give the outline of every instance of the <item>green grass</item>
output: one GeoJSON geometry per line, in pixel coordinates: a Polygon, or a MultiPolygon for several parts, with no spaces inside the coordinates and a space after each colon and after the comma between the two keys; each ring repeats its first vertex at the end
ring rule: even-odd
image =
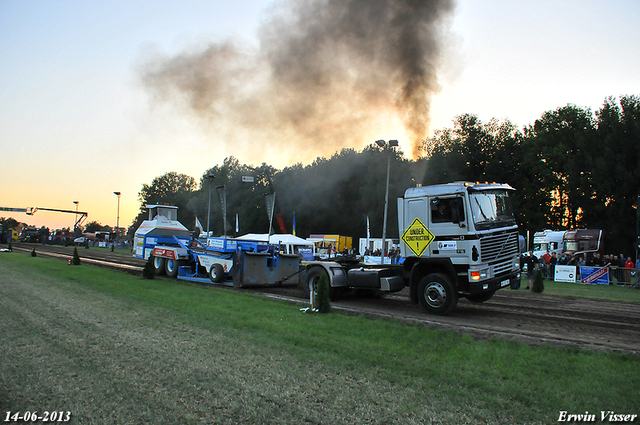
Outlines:
{"type": "MultiPolygon", "coordinates": [[[[79,423],[245,423],[491,423],[556,423],[560,409],[575,413],[609,411],[638,413],[637,393],[640,383],[640,358],[628,355],[546,346],[534,346],[498,339],[478,341],[469,336],[389,320],[350,316],[334,312],[325,315],[300,313],[300,306],[216,287],[204,287],[173,280],[146,280],[123,273],[24,255],[1,253],[0,272],[8,278],[0,287],[0,345],[5,352],[0,358],[0,411],[35,409],[72,409],[79,423]]],[[[563,284],[545,282],[545,293],[566,289],[563,284]]]]}
{"type": "MultiPolygon", "coordinates": [[[[640,303],[640,290],[630,286],[616,285],[605,285],[559,282],[544,280],[544,294],[551,295],[578,297],[618,301],[633,302],[640,303]]],[[[527,287],[528,282],[527,278],[523,277],[521,281],[521,288],[527,287]]]]}

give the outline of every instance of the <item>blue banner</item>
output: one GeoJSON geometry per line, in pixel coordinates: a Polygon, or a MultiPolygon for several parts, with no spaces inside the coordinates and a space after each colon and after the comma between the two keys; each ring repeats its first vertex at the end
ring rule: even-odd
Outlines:
{"type": "Polygon", "coordinates": [[[581,266],[580,269],[581,281],[579,282],[586,284],[600,284],[609,285],[609,272],[608,268],[594,267],[581,266]]]}

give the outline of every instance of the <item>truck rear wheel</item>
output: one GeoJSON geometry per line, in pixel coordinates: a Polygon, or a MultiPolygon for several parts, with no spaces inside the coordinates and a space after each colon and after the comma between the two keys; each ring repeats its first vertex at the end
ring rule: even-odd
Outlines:
{"type": "Polygon", "coordinates": [[[424,277],[420,282],[418,288],[418,296],[421,306],[431,314],[443,315],[449,312],[457,305],[458,299],[458,295],[454,285],[446,275],[439,273],[433,273],[424,277]]]}
{"type": "Polygon", "coordinates": [[[216,263],[211,266],[209,273],[210,280],[215,283],[219,283],[223,281],[224,275],[224,270],[222,265],[217,263],[216,263]]]}
{"type": "Polygon", "coordinates": [[[177,277],[178,273],[179,262],[177,260],[171,259],[165,259],[165,267],[166,275],[169,277],[173,278],[177,277]]]}
{"type": "Polygon", "coordinates": [[[159,257],[154,257],[153,264],[156,276],[157,275],[163,275],[165,272],[165,258],[159,257]]]}
{"type": "MultiPolygon", "coordinates": [[[[321,267],[315,267],[307,272],[305,281],[303,286],[303,290],[307,298],[310,297],[311,291],[317,293],[318,284],[322,275],[327,276],[327,282],[330,282],[326,271],[321,267]]],[[[338,293],[337,289],[332,287],[329,284],[329,297],[332,301],[338,298],[338,293]]]]}

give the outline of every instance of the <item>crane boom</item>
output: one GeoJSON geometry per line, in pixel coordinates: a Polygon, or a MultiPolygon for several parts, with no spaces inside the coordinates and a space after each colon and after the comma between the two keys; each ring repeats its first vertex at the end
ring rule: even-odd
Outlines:
{"type": "Polygon", "coordinates": [[[48,211],[66,213],[76,214],[77,217],[74,226],[74,228],[78,227],[87,217],[88,213],[86,212],[70,210],[43,208],[34,207],[20,208],[0,207],[0,211],[19,212],[23,212],[29,215],[34,215],[38,210],[43,211],[48,211]]]}

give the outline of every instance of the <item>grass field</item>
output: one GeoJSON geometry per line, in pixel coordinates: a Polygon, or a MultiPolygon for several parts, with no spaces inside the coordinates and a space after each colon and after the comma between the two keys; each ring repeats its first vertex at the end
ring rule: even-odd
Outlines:
{"type": "MultiPolygon", "coordinates": [[[[556,423],[561,411],[579,414],[613,410],[617,413],[639,413],[638,392],[640,385],[640,359],[635,356],[546,346],[531,347],[521,343],[496,339],[478,342],[469,336],[392,321],[349,316],[334,312],[326,315],[301,314],[299,306],[220,288],[191,285],[172,280],[145,280],[128,274],[14,253],[0,253],[0,412],[70,410],[73,423],[252,424],[418,424],[501,424],[556,423]]],[[[561,284],[554,289],[545,282],[545,293],[568,290],[561,284]]]]}

